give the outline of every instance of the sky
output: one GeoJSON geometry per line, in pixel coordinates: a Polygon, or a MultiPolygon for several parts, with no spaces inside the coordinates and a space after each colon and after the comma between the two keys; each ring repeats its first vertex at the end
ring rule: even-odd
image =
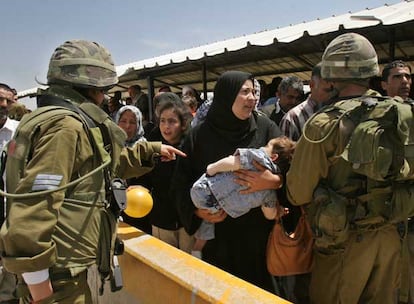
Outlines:
{"type": "Polygon", "coordinates": [[[240,36],[300,23],[370,8],[401,2],[401,0],[283,0],[260,0],[256,1],[234,0],[61,0],[3,0],[1,4],[1,21],[0,40],[2,45],[0,55],[0,82],[5,83],[19,91],[28,89],[38,86],[36,80],[45,84],[48,63],[51,55],[57,46],[70,39],[84,39],[96,41],[105,46],[111,53],[116,66],[240,36]]]}

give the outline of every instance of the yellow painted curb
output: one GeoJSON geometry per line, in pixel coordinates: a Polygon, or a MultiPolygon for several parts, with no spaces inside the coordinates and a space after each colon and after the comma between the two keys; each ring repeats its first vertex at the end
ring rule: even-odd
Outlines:
{"type": "MultiPolygon", "coordinates": [[[[140,269],[153,288],[148,288],[139,292],[146,292],[166,293],[171,295],[169,303],[220,303],[227,304],[231,303],[266,304],[281,304],[289,302],[232,275],[220,269],[202,261],[151,236],[137,233],[137,230],[131,227],[120,227],[119,232],[125,243],[125,254],[120,257],[121,265],[123,259],[127,264],[128,269],[123,268],[126,289],[131,292],[140,287],[138,282],[130,282],[128,272],[132,271],[132,260],[136,260],[138,267],[135,271],[137,272],[132,280],[139,280],[139,273],[140,269]],[[176,302],[175,298],[179,298],[181,302],[176,302]],[[127,236],[134,236],[127,240],[127,236]]],[[[143,303],[156,303],[154,299],[160,299],[162,294],[152,295],[146,294],[147,299],[153,299],[143,303]]]]}

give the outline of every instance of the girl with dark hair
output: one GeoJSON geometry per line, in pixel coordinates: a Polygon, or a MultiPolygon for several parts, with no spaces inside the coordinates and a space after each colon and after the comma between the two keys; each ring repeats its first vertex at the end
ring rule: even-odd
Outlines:
{"type": "MultiPolygon", "coordinates": [[[[139,180],[139,184],[148,188],[151,192],[154,201],[152,210],[149,215],[150,221],[152,225],[152,235],[171,245],[189,253],[193,246],[194,238],[185,231],[178,216],[178,212],[170,191],[175,164],[175,160],[168,163],[164,162],[159,162],[155,165],[154,169],[139,180]]],[[[163,143],[168,143],[175,147],[179,147],[189,126],[192,116],[188,108],[176,94],[170,92],[166,92],[158,96],[156,110],[158,125],[148,136],[148,140],[153,141],[160,141],[163,143]]]]}

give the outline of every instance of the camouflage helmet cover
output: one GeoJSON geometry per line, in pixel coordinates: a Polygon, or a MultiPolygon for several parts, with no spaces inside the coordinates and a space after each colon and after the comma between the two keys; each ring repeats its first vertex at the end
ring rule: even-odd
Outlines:
{"type": "Polygon", "coordinates": [[[329,43],[322,57],[321,77],[325,79],[366,79],[376,75],[379,73],[378,59],[375,49],[368,39],[356,33],[346,33],[337,37],[329,43]]]}
{"type": "Polygon", "coordinates": [[[48,84],[59,83],[65,83],[82,87],[109,88],[118,83],[118,80],[114,64],[110,54],[105,48],[97,43],[83,40],[71,40],[64,43],[55,49],[50,60],[48,72],[47,76],[48,84]]]}

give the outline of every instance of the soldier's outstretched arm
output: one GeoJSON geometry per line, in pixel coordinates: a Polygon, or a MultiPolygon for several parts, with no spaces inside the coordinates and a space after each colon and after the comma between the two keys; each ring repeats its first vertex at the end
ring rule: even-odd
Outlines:
{"type": "Polygon", "coordinates": [[[167,161],[174,160],[176,159],[176,155],[183,156],[181,157],[186,157],[186,154],[172,146],[163,144],[161,146],[161,151],[160,151],[162,158],[163,161],[167,161]]]}
{"type": "Polygon", "coordinates": [[[133,146],[124,148],[121,154],[120,160],[120,164],[118,172],[118,176],[122,178],[127,178],[138,177],[147,173],[154,167],[156,158],[160,157],[164,161],[174,160],[177,155],[182,156],[186,156],[183,152],[171,146],[163,144],[160,142],[150,142],[140,141],[133,146]]]}

